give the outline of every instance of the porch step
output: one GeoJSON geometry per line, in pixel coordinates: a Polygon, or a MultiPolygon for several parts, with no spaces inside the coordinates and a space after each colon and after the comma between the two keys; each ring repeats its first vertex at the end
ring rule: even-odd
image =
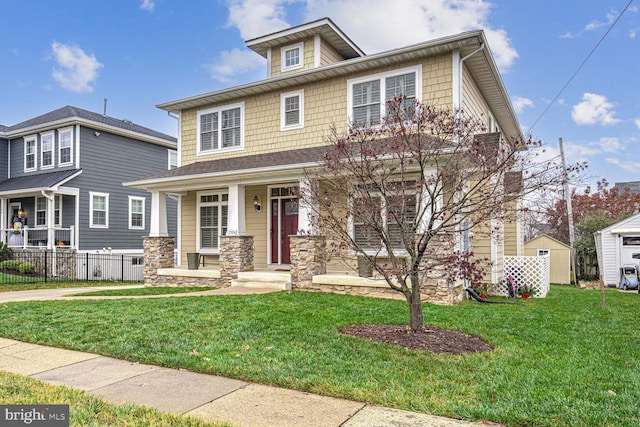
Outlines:
{"type": "Polygon", "coordinates": [[[287,273],[265,271],[255,272],[242,272],[238,273],[238,278],[231,281],[231,286],[234,287],[262,288],[270,289],[287,290],[291,290],[291,276],[287,273]]]}

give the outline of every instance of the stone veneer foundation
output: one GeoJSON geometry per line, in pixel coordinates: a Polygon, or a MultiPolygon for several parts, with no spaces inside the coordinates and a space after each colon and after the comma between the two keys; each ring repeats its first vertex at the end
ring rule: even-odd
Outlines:
{"type": "Polygon", "coordinates": [[[290,236],[290,256],[291,262],[290,266],[291,282],[293,288],[308,288],[312,283],[313,276],[326,273],[326,240],[324,236],[311,236],[298,235],[294,236],[290,236]]]}
{"type": "Polygon", "coordinates": [[[171,268],[174,264],[174,259],[175,237],[143,237],[144,259],[144,282],[146,286],[162,286],[166,285],[166,277],[162,276],[158,276],[157,272],[159,268],[171,268]]]}
{"type": "Polygon", "coordinates": [[[237,278],[239,272],[254,270],[254,241],[253,236],[220,236],[220,251],[219,260],[221,281],[227,286],[230,286],[232,280],[237,278]]]}

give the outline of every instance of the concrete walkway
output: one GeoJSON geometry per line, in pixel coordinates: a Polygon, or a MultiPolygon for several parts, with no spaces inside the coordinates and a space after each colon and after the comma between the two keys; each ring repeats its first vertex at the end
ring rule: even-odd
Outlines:
{"type": "MultiPolygon", "coordinates": [[[[0,337],[0,370],[28,376],[53,384],[70,386],[101,397],[110,402],[142,404],[163,411],[193,416],[209,421],[227,421],[236,427],[255,426],[376,427],[430,427],[478,426],[485,425],[376,406],[363,403],[257,384],[221,377],[130,362],[88,353],[31,344],[0,337]]],[[[26,291],[0,294],[0,302],[52,299],[60,299],[66,294],[78,292],[78,289],[54,289],[47,291],[26,291]],[[27,292],[33,292],[29,298],[27,292]]],[[[83,292],[99,288],[81,288],[83,292]]]]}

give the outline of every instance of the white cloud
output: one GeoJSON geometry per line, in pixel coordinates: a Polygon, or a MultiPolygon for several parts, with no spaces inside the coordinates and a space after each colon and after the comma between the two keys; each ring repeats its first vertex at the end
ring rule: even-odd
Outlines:
{"type": "Polygon", "coordinates": [[[640,130],[640,118],[638,118],[634,120],[634,122],[637,128],[638,127],[640,130]]]}
{"type": "Polygon", "coordinates": [[[64,88],[79,93],[92,92],[94,83],[98,76],[98,70],[104,66],[98,61],[94,55],[88,55],[79,47],[71,45],[60,43],[54,41],[51,46],[53,57],[57,65],[52,72],[52,77],[64,88]]]}
{"type": "Polygon", "coordinates": [[[617,137],[602,137],[597,144],[600,148],[602,152],[611,153],[616,153],[622,150],[624,146],[617,137]]]}
{"type": "Polygon", "coordinates": [[[613,104],[607,100],[606,96],[584,92],[582,100],[579,104],[574,105],[572,112],[572,118],[577,125],[590,125],[594,124],[609,125],[618,123],[620,120],[614,117],[613,104]]]}
{"type": "MultiPolygon", "coordinates": [[[[501,70],[506,71],[519,56],[505,30],[493,28],[488,21],[492,5],[484,0],[395,0],[390,8],[388,0],[300,0],[305,22],[328,16],[361,48],[367,53],[375,53],[458,33],[475,29],[484,29],[490,47],[501,70]]],[[[229,8],[228,25],[238,27],[243,38],[247,39],[271,33],[291,26],[287,20],[286,6],[291,5],[291,0],[228,0],[229,8]]]]}
{"type": "Polygon", "coordinates": [[[233,49],[234,50],[220,52],[217,58],[212,63],[203,65],[204,68],[208,70],[212,78],[221,82],[227,83],[232,81],[234,75],[265,66],[265,60],[254,52],[249,50],[233,49]]]}
{"type": "Polygon", "coordinates": [[[513,100],[513,104],[515,109],[517,113],[519,113],[523,112],[526,107],[534,107],[534,102],[530,99],[523,97],[519,96],[515,96],[513,100]]]}
{"type": "Polygon", "coordinates": [[[595,20],[586,25],[584,28],[585,31],[592,31],[602,27],[611,25],[612,23],[615,19],[617,15],[617,13],[609,12],[606,16],[606,20],[604,21],[597,21],[595,20]]]}
{"type": "Polygon", "coordinates": [[[140,6],[140,9],[150,12],[153,12],[155,8],[155,1],[153,0],[143,0],[140,6]]]}
{"type": "Polygon", "coordinates": [[[605,161],[610,164],[614,165],[630,173],[637,174],[637,171],[640,170],[640,162],[626,161],[622,161],[616,158],[606,158],[605,161]]]}

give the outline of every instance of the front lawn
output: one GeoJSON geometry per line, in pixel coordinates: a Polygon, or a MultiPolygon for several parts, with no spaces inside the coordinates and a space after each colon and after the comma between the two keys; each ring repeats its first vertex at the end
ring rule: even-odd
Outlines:
{"type": "Polygon", "coordinates": [[[163,299],[29,302],[0,305],[0,335],[34,343],[58,346],[153,364],[225,376],[404,409],[464,419],[496,421],[511,426],[640,426],[640,308],[640,295],[607,290],[607,311],[601,311],[600,291],[583,291],[575,288],[554,286],[546,299],[527,300],[525,306],[479,304],[470,300],[456,307],[425,305],[426,323],[476,335],[496,347],[492,352],[457,356],[436,355],[341,335],[337,329],[348,324],[407,324],[407,306],[401,301],[320,293],[284,292],[263,295],[190,297],[163,299]]]}
{"type": "Polygon", "coordinates": [[[71,282],[57,281],[50,279],[46,282],[41,278],[13,276],[9,279],[7,273],[0,273],[0,292],[6,292],[21,291],[41,289],[68,288],[98,287],[111,286],[134,285],[137,283],[129,282],[94,281],[82,282],[71,282]],[[18,282],[18,278],[24,281],[25,282],[18,282]],[[41,281],[33,281],[37,279],[41,281]]]}
{"type": "Polygon", "coordinates": [[[124,289],[117,289],[77,293],[68,295],[72,297],[75,296],[137,296],[163,295],[199,292],[215,289],[215,287],[168,287],[155,286],[151,287],[138,288],[124,289]]]}

